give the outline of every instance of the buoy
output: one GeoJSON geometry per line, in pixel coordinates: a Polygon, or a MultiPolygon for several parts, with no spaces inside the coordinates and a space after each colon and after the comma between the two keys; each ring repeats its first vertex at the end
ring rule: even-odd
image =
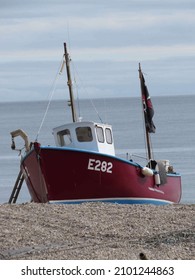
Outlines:
{"type": "Polygon", "coordinates": [[[159,168],[158,164],[156,164],[155,171],[156,171],[155,178],[155,183],[158,187],[161,183],[159,172],[159,168]]]}
{"type": "Polygon", "coordinates": [[[155,183],[158,187],[159,186],[161,182],[160,181],[160,176],[158,172],[155,176],[155,183]]]}
{"type": "Polygon", "coordinates": [[[153,170],[147,167],[143,167],[142,170],[142,174],[145,176],[153,176],[154,175],[153,170]]]}

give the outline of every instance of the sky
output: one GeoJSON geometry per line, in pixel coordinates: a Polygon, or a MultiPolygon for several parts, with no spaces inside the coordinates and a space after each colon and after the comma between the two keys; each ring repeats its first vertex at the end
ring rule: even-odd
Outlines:
{"type": "Polygon", "coordinates": [[[17,101],[46,100],[52,93],[54,99],[67,98],[66,74],[61,77],[57,75],[63,56],[63,43],[67,42],[68,48],[72,61],[72,78],[74,82],[74,88],[80,98],[117,97],[124,97],[139,96],[140,90],[138,72],[138,65],[140,61],[146,81],[151,96],[182,95],[195,94],[195,0],[187,0],[100,0],[0,0],[0,102],[17,101]],[[55,93],[53,88],[55,82],[55,93]]]}

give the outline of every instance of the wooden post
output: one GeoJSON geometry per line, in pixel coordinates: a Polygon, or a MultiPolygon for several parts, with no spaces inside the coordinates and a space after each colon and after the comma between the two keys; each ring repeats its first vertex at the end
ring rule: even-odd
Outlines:
{"type": "Polygon", "coordinates": [[[72,115],[73,122],[76,122],[77,121],[77,117],[75,108],[74,97],[73,93],[72,84],[70,68],[70,62],[69,55],[67,51],[66,43],[64,43],[64,53],[66,65],[67,75],[67,84],[69,88],[70,100],[71,104],[69,105],[71,105],[72,115]]]}

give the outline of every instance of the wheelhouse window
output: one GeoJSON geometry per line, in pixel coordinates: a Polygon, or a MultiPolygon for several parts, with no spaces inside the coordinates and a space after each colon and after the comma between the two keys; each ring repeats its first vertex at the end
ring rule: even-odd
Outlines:
{"type": "Polygon", "coordinates": [[[97,136],[99,142],[104,143],[104,135],[103,128],[99,126],[96,126],[96,130],[97,136]]]}
{"type": "Polygon", "coordinates": [[[71,136],[69,129],[65,129],[65,130],[60,131],[57,133],[60,146],[66,146],[70,145],[72,141],[71,136]]]}
{"type": "Polygon", "coordinates": [[[93,139],[92,132],[90,127],[77,127],[76,129],[76,133],[78,141],[81,142],[91,142],[93,139]]]}
{"type": "Polygon", "coordinates": [[[106,140],[108,144],[112,144],[113,140],[112,142],[112,133],[110,128],[106,128],[105,130],[106,140]]]}

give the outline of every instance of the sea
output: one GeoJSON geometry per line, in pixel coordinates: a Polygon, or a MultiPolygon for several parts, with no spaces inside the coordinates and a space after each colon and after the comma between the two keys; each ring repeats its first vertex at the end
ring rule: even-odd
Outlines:
{"type": "MultiPolygon", "coordinates": [[[[0,103],[0,204],[7,203],[19,172],[20,160],[21,155],[24,151],[24,143],[18,136],[16,139],[16,150],[11,150],[11,137],[10,132],[20,128],[25,131],[32,142],[36,140],[43,145],[54,145],[52,130],[55,127],[71,122],[71,111],[67,100],[55,100],[51,102],[45,101],[17,102],[0,103]]],[[[156,133],[150,133],[154,160],[169,160],[175,171],[180,173],[182,177],[182,194],[181,203],[186,204],[195,204],[195,109],[195,96],[156,96],[152,98],[154,113],[153,121],[156,127],[156,133]]],[[[91,120],[97,122],[105,122],[112,125],[113,129],[115,147],[116,153],[119,157],[132,159],[144,166],[147,163],[146,158],[146,146],[142,106],[140,99],[135,97],[127,98],[123,97],[121,98],[102,98],[90,100],[81,99],[76,101],[76,105],[78,117],[83,120],[91,120]]],[[[24,203],[30,201],[30,197],[26,186],[24,182],[17,203],[24,203]]]]}

